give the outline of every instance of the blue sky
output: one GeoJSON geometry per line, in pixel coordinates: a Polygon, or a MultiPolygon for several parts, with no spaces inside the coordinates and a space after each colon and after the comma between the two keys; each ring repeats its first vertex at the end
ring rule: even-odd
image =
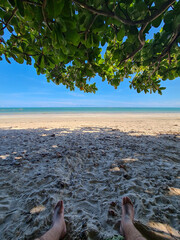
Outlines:
{"type": "MultiPolygon", "coordinates": [[[[44,75],[37,76],[35,67],[24,64],[19,64],[12,60],[10,65],[5,61],[0,61],[0,107],[180,107],[180,78],[173,80],[162,81],[162,86],[167,87],[162,96],[157,94],[150,94],[138,93],[134,90],[129,88],[129,80],[125,80],[120,85],[117,90],[106,82],[101,81],[100,76],[94,79],[97,83],[98,90],[96,94],[84,93],[77,89],[73,92],[72,92],[62,85],[57,86],[53,83],[48,83],[44,75]]],[[[153,37],[154,30],[149,34],[149,38],[153,37]]]]}

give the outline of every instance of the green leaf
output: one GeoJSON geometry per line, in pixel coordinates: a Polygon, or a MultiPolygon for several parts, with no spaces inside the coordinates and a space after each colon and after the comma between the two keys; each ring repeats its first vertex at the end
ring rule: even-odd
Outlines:
{"type": "Polygon", "coordinates": [[[10,4],[14,7],[15,7],[15,1],[13,0],[8,0],[10,4]]]}
{"type": "Polygon", "coordinates": [[[71,31],[67,31],[65,34],[65,36],[68,42],[70,42],[74,45],[77,46],[79,44],[80,36],[77,32],[78,31],[72,30],[71,31]]]}
{"type": "Polygon", "coordinates": [[[45,67],[45,58],[43,54],[40,60],[40,67],[43,68],[45,67]]]}
{"type": "Polygon", "coordinates": [[[62,11],[62,15],[66,17],[71,17],[72,13],[72,2],[69,0],[65,0],[63,10],[62,11]]]}
{"type": "Polygon", "coordinates": [[[174,23],[175,29],[179,27],[177,26],[180,26],[180,14],[176,16],[175,15],[174,23]]]}
{"type": "Polygon", "coordinates": [[[5,58],[8,63],[11,64],[11,63],[7,56],[5,54],[5,58]]]}
{"type": "Polygon", "coordinates": [[[17,60],[15,61],[21,64],[23,64],[24,60],[22,57],[18,56],[15,60],[17,60]]]}
{"type": "Polygon", "coordinates": [[[161,16],[159,17],[152,22],[152,26],[156,27],[155,28],[159,27],[160,23],[161,25],[162,17],[161,16]]]}
{"type": "Polygon", "coordinates": [[[47,0],[47,4],[46,8],[48,12],[48,16],[50,19],[57,18],[57,16],[60,16],[64,7],[65,0],[47,0]]]}
{"type": "Polygon", "coordinates": [[[125,35],[125,31],[124,28],[121,28],[117,34],[117,38],[119,41],[123,41],[122,40],[125,35]]]}
{"type": "Polygon", "coordinates": [[[174,15],[173,11],[168,11],[165,16],[164,18],[164,22],[167,23],[171,23],[173,21],[174,15]]]}
{"type": "Polygon", "coordinates": [[[18,9],[21,16],[24,17],[24,8],[23,1],[21,0],[14,0],[16,1],[16,5],[18,9]]]}
{"type": "Polygon", "coordinates": [[[62,12],[62,10],[64,6],[65,0],[54,0],[54,16],[55,18],[61,14],[62,12]]]}
{"type": "Polygon", "coordinates": [[[47,0],[46,10],[48,13],[48,18],[53,19],[54,17],[54,0],[47,0]]]}

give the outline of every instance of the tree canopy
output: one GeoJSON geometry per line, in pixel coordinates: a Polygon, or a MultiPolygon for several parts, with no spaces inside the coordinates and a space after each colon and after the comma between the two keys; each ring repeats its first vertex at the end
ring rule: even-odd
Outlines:
{"type": "Polygon", "coordinates": [[[48,81],[52,81],[57,84],[63,84],[72,91],[77,87],[85,92],[95,92],[97,88],[95,83],[91,83],[91,79],[98,75],[104,80],[116,88],[125,78],[129,78],[130,88],[134,88],[139,92],[155,92],[162,93],[161,81],[174,79],[180,75],[180,1],[172,0],[64,0],[0,0],[0,60],[6,59],[7,63],[11,63],[11,58],[21,64],[25,61],[28,65],[34,64],[38,74],[45,74],[48,81]],[[153,39],[148,39],[148,33],[153,28],[157,28],[161,25],[161,30],[155,33],[153,39]],[[8,38],[3,37],[7,30],[9,31],[8,38]],[[106,52],[102,54],[102,49],[106,52]]]}

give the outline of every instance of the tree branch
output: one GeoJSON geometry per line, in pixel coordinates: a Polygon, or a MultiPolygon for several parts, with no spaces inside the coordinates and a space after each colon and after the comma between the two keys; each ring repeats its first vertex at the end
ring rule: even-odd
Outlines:
{"type": "Polygon", "coordinates": [[[80,7],[85,9],[93,13],[94,14],[95,14],[107,17],[113,18],[127,25],[137,25],[137,23],[130,20],[128,20],[116,15],[115,13],[109,10],[108,12],[102,11],[103,10],[98,10],[93,7],[89,6],[85,3],[80,2],[77,0],[72,0],[72,1],[80,6],[80,7]]]}
{"type": "MultiPolygon", "coordinates": [[[[172,38],[172,39],[168,45],[164,50],[160,56],[158,58],[155,63],[153,63],[150,67],[156,64],[157,61],[158,63],[158,64],[156,68],[154,69],[149,78],[151,78],[155,72],[159,69],[160,65],[161,62],[164,57],[168,54],[168,58],[170,55],[170,50],[176,40],[180,35],[180,31],[179,33],[178,29],[177,30],[173,37],[172,38]]],[[[169,65],[171,61],[171,57],[169,61],[169,65]]],[[[180,24],[179,27],[177,27],[180,28],[180,24]]]]}
{"type": "Polygon", "coordinates": [[[48,23],[46,16],[45,9],[47,2],[47,0],[43,0],[42,8],[42,12],[44,20],[46,24],[50,31],[52,31],[52,30],[48,23]]]}
{"type": "Polygon", "coordinates": [[[144,31],[148,24],[149,23],[147,23],[143,25],[140,30],[138,36],[138,38],[140,42],[140,44],[144,46],[145,42],[145,40],[143,34],[144,31]]]}
{"type": "MultiPolygon", "coordinates": [[[[108,12],[102,11],[103,10],[98,10],[93,7],[89,6],[85,3],[82,3],[77,0],[72,0],[72,1],[80,6],[80,7],[85,9],[93,13],[94,14],[109,17],[113,18],[125,24],[125,25],[129,25],[134,26],[139,24],[143,24],[140,31],[139,32],[138,37],[140,44],[140,46],[127,57],[123,60],[121,61],[119,65],[131,58],[133,58],[136,54],[138,52],[142,49],[145,44],[145,40],[143,34],[144,31],[149,23],[157,18],[167,9],[174,3],[176,2],[176,0],[172,0],[168,1],[161,6],[159,10],[158,10],[151,16],[142,20],[136,21],[132,21],[126,14],[126,18],[128,19],[121,18],[123,17],[118,16],[113,12],[109,10],[108,12]]],[[[121,10],[119,4],[118,6],[119,10],[121,10]]],[[[123,14],[125,15],[124,11],[123,14]]]]}
{"type": "Polygon", "coordinates": [[[28,0],[23,0],[24,3],[26,3],[37,6],[42,7],[42,4],[38,3],[28,0]]]}
{"type": "Polygon", "coordinates": [[[152,76],[153,76],[156,71],[158,71],[158,70],[160,66],[161,61],[161,57],[158,62],[158,65],[157,66],[150,75],[149,77],[149,81],[150,80],[152,76]]]}
{"type": "Polygon", "coordinates": [[[141,45],[129,55],[125,58],[119,63],[118,67],[123,63],[127,61],[128,59],[133,58],[136,54],[138,52],[142,49],[144,45],[141,45]]]}
{"type": "Polygon", "coordinates": [[[98,16],[99,15],[94,15],[93,18],[92,22],[89,24],[85,32],[85,42],[87,40],[87,36],[89,31],[90,31],[90,29],[94,23],[96,19],[98,16]]]}
{"type": "Polygon", "coordinates": [[[0,31],[3,31],[8,25],[16,13],[17,11],[17,7],[13,9],[15,10],[12,11],[12,14],[9,18],[5,24],[5,26],[4,27],[0,29],[0,31]]]}
{"type": "Polygon", "coordinates": [[[125,24],[125,25],[129,25],[134,26],[141,24],[147,24],[159,17],[160,15],[174,3],[177,1],[175,0],[169,0],[162,5],[152,16],[148,17],[143,20],[133,21],[132,20],[123,18],[117,15],[113,12],[109,10],[108,12],[101,10],[95,9],[95,8],[90,6],[85,3],[80,2],[77,0],[72,0],[74,3],[79,5],[80,7],[85,9],[95,14],[107,17],[113,18],[125,24]]]}
{"type": "Polygon", "coordinates": [[[174,3],[177,1],[175,0],[170,0],[168,1],[163,4],[162,5],[154,14],[151,14],[153,15],[149,17],[144,20],[145,21],[141,23],[146,23],[146,22],[150,23],[151,22],[157,18],[167,9],[174,3]]]}
{"type": "MultiPolygon", "coordinates": [[[[139,30],[138,38],[140,42],[140,46],[133,52],[127,57],[123,60],[121,61],[119,65],[131,58],[133,58],[136,54],[138,52],[143,48],[145,44],[145,40],[143,34],[144,31],[149,23],[154,20],[162,14],[165,10],[171,6],[172,2],[175,2],[175,0],[171,0],[171,3],[167,2],[168,3],[163,4],[162,9],[158,10],[157,10],[155,14],[151,16],[147,22],[143,24],[143,27],[142,25],[140,32],[139,30]]],[[[169,49],[168,47],[167,51],[169,49]]],[[[160,57],[159,61],[161,59],[160,57]]],[[[153,73],[152,76],[154,73],[153,71],[153,73]]],[[[159,66],[158,67],[159,69],[159,66]]]]}
{"type": "Polygon", "coordinates": [[[168,50],[168,55],[169,65],[171,65],[171,59],[170,50],[168,50]]]}
{"type": "Polygon", "coordinates": [[[180,30],[179,32],[180,24],[176,32],[172,38],[172,39],[165,49],[163,50],[162,54],[161,54],[153,65],[150,66],[153,66],[158,60],[158,62],[162,60],[162,58],[163,58],[169,53],[170,55],[170,50],[176,40],[180,35],[180,30]]]}
{"type": "Polygon", "coordinates": [[[127,61],[128,59],[133,58],[134,58],[134,57],[136,54],[137,53],[143,48],[145,44],[145,40],[143,34],[144,31],[148,24],[147,22],[146,24],[144,24],[141,28],[139,32],[138,37],[140,44],[140,46],[129,55],[124,59],[122,60],[118,66],[119,66],[123,63],[127,61]]]}

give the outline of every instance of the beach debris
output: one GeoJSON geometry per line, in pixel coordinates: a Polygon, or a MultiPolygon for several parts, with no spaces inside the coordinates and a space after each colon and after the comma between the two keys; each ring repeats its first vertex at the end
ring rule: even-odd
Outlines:
{"type": "Polygon", "coordinates": [[[115,201],[114,203],[113,201],[109,204],[113,207],[115,207],[117,205],[115,201]]]}
{"type": "Polygon", "coordinates": [[[128,180],[131,179],[131,175],[130,177],[127,173],[126,175],[125,173],[124,178],[128,180]]]}
{"type": "Polygon", "coordinates": [[[119,167],[125,170],[126,172],[127,170],[125,165],[124,165],[120,165],[119,167]]]}
{"type": "Polygon", "coordinates": [[[115,172],[120,171],[120,168],[119,167],[115,167],[111,169],[110,170],[110,171],[115,172]]]}
{"type": "Polygon", "coordinates": [[[50,137],[55,137],[55,134],[51,134],[50,137]]]}
{"type": "Polygon", "coordinates": [[[32,214],[38,213],[43,211],[47,208],[44,207],[46,206],[41,205],[37,206],[31,209],[30,212],[32,214]]]}
{"type": "Polygon", "coordinates": [[[154,222],[152,221],[148,223],[148,227],[153,228],[151,229],[156,231],[154,232],[158,232],[156,233],[160,232],[167,236],[168,234],[172,237],[174,238],[172,239],[179,239],[180,237],[180,235],[178,231],[169,225],[168,224],[164,224],[159,222],[154,222]]]}
{"type": "Polygon", "coordinates": [[[44,157],[48,156],[48,153],[41,153],[41,156],[44,157]]]}
{"type": "Polygon", "coordinates": [[[168,186],[169,191],[169,195],[180,195],[180,189],[179,188],[169,187],[168,186]]]}
{"type": "Polygon", "coordinates": [[[58,152],[57,151],[56,155],[58,158],[62,158],[62,154],[58,152]]]}
{"type": "Polygon", "coordinates": [[[109,208],[108,215],[115,217],[113,216],[117,216],[117,214],[114,210],[110,209],[109,208]]]}

